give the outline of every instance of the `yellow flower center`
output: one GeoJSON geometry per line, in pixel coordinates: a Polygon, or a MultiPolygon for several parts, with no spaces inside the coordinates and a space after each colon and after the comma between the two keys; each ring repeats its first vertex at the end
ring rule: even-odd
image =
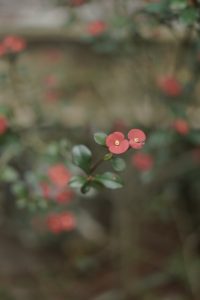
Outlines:
{"type": "Polygon", "coordinates": [[[115,143],[116,146],[119,146],[120,144],[119,140],[116,140],[115,143]]]}
{"type": "Polygon", "coordinates": [[[134,140],[137,144],[139,142],[139,138],[134,138],[134,140]]]}

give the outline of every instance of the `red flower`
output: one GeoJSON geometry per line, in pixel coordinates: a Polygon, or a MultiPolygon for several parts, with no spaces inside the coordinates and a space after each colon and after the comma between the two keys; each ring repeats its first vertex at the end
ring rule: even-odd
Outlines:
{"type": "Polygon", "coordinates": [[[158,85],[161,90],[166,94],[173,97],[178,96],[180,95],[182,91],[182,87],[180,83],[175,77],[171,76],[166,76],[164,77],[159,79],[158,81],[158,85]]]}
{"type": "Polygon", "coordinates": [[[173,127],[176,131],[177,132],[182,135],[184,135],[188,134],[189,130],[189,125],[187,121],[183,119],[179,119],[175,120],[172,126],[173,126],[173,127]]]}
{"type": "Polygon", "coordinates": [[[106,23],[102,21],[95,21],[91,22],[88,26],[88,31],[90,35],[94,36],[98,36],[102,34],[106,31],[107,27],[106,23]]]}
{"type": "Polygon", "coordinates": [[[134,149],[141,149],[144,145],[146,139],[146,135],[145,134],[142,130],[138,129],[133,129],[129,131],[128,136],[129,140],[130,140],[129,142],[130,146],[134,149]]]}
{"type": "Polygon", "coordinates": [[[62,230],[62,226],[60,220],[60,218],[58,214],[52,214],[48,216],[47,219],[47,224],[48,228],[52,233],[57,234],[61,232],[62,230]]]}
{"type": "Polygon", "coordinates": [[[4,38],[3,43],[4,46],[7,52],[16,53],[20,52],[26,48],[26,43],[24,39],[20,37],[14,36],[8,36],[4,38]]]}
{"type": "Polygon", "coordinates": [[[4,55],[6,52],[6,50],[3,44],[1,42],[0,47],[0,57],[4,55]]]}
{"type": "Polygon", "coordinates": [[[60,219],[61,227],[63,231],[70,231],[74,229],[75,229],[76,225],[76,221],[75,220],[74,215],[68,212],[67,212],[60,214],[59,219],[60,219]]]}
{"type": "Polygon", "coordinates": [[[6,117],[4,116],[0,116],[0,135],[3,135],[6,131],[8,127],[8,122],[6,117]]]}
{"type": "Polygon", "coordinates": [[[61,204],[65,203],[63,204],[65,204],[71,201],[73,196],[73,192],[72,191],[68,189],[69,190],[60,191],[62,192],[57,193],[56,197],[56,201],[61,204]]]}
{"type": "Polygon", "coordinates": [[[55,234],[61,233],[63,231],[70,231],[76,228],[76,222],[74,216],[74,215],[68,212],[64,212],[66,213],[56,213],[52,214],[47,217],[47,226],[50,231],[55,234]]]}
{"type": "Polygon", "coordinates": [[[124,138],[124,134],[120,132],[115,132],[107,136],[106,140],[106,144],[109,149],[110,152],[114,154],[121,154],[127,151],[129,147],[129,141],[124,138]]]}
{"type": "Polygon", "coordinates": [[[149,154],[140,153],[136,153],[132,158],[132,162],[133,166],[135,166],[138,170],[143,171],[147,171],[151,169],[152,169],[154,162],[154,161],[153,157],[149,154]]]}
{"type": "Polygon", "coordinates": [[[59,188],[63,188],[66,187],[71,176],[71,175],[67,168],[62,164],[57,164],[49,168],[48,173],[48,175],[53,184],[59,188]]]}

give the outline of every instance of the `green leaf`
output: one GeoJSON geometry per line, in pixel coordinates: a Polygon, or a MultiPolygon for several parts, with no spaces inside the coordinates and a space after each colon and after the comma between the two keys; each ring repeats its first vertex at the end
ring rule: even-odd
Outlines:
{"type": "Polygon", "coordinates": [[[83,176],[73,176],[69,182],[68,185],[73,188],[80,188],[87,182],[87,178],[83,176]]]}
{"type": "Polygon", "coordinates": [[[76,145],[78,146],[74,146],[72,150],[72,156],[74,164],[81,168],[83,170],[87,173],[89,172],[91,163],[92,155],[91,151],[84,145],[76,145]]]}
{"type": "Polygon", "coordinates": [[[15,170],[15,169],[9,166],[7,167],[3,170],[3,171],[1,175],[1,179],[4,181],[9,182],[13,182],[17,180],[18,178],[18,174],[15,170]]]}
{"type": "Polygon", "coordinates": [[[97,133],[94,134],[94,139],[97,144],[105,146],[106,144],[106,139],[107,135],[105,133],[101,132],[97,133]]]}
{"type": "Polygon", "coordinates": [[[106,161],[110,160],[113,156],[113,154],[112,153],[109,153],[105,154],[105,155],[103,159],[105,161],[106,161]]]}
{"type": "Polygon", "coordinates": [[[192,8],[188,8],[182,11],[182,13],[180,15],[180,22],[181,20],[184,24],[188,25],[192,25],[193,23],[197,21],[199,14],[197,10],[195,9],[197,8],[190,7],[192,8]]]}
{"type": "Polygon", "coordinates": [[[170,7],[172,10],[176,10],[185,9],[188,5],[188,0],[172,0],[171,3],[170,7]]]}
{"type": "Polygon", "coordinates": [[[11,188],[13,193],[16,195],[20,196],[24,196],[26,193],[26,187],[24,182],[20,181],[17,182],[13,184],[12,184],[11,188]]]}
{"type": "Polygon", "coordinates": [[[112,189],[116,189],[121,188],[123,187],[123,183],[121,177],[115,174],[110,172],[107,172],[101,175],[96,175],[95,177],[95,181],[99,182],[101,184],[105,187],[112,189]]]}
{"type": "Polygon", "coordinates": [[[85,193],[86,195],[87,191],[88,193],[91,187],[90,182],[86,182],[81,188],[81,191],[84,195],[85,193]]]}
{"type": "Polygon", "coordinates": [[[126,164],[124,160],[122,158],[114,157],[113,157],[111,161],[112,166],[114,170],[119,172],[124,170],[126,168],[126,164]]]}
{"type": "Polygon", "coordinates": [[[168,2],[166,1],[159,1],[161,2],[153,3],[152,3],[145,5],[145,10],[149,13],[161,13],[166,10],[167,7],[168,9],[168,2]]]}

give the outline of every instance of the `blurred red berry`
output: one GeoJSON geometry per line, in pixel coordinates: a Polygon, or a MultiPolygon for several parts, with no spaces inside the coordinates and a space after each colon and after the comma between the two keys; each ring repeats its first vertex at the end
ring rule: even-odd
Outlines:
{"type": "Polygon", "coordinates": [[[26,47],[26,43],[24,39],[20,37],[14,36],[8,36],[4,38],[3,43],[4,46],[6,50],[6,52],[11,53],[17,53],[23,51],[26,47]]]}
{"type": "Polygon", "coordinates": [[[159,79],[158,80],[158,85],[161,90],[167,95],[170,96],[175,97],[180,95],[182,91],[182,86],[181,84],[175,77],[171,76],[166,76],[159,79]]]}
{"type": "Polygon", "coordinates": [[[59,188],[63,188],[67,186],[69,179],[70,181],[71,175],[67,168],[62,164],[56,164],[48,169],[48,175],[53,184],[59,188]]]}
{"type": "Polygon", "coordinates": [[[62,230],[62,226],[60,221],[60,217],[59,215],[55,213],[56,214],[52,214],[47,217],[47,226],[49,230],[50,231],[55,234],[57,234],[61,232],[62,230]]]}
{"type": "Polygon", "coordinates": [[[7,131],[8,127],[8,121],[6,117],[4,116],[0,116],[0,135],[2,135],[7,131]]]}
{"type": "Polygon", "coordinates": [[[4,55],[6,52],[6,50],[3,44],[1,42],[0,47],[0,57],[4,55]]]}
{"type": "Polygon", "coordinates": [[[184,135],[188,134],[189,130],[190,130],[189,125],[187,121],[183,119],[176,119],[173,124],[172,126],[175,130],[178,133],[182,135],[184,135]]]}
{"type": "Polygon", "coordinates": [[[133,166],[137,168],[138,170],[143,171],[147,171],[152,169],[154,162],[154,161],[153,157],[149,154],[141,153],[137,153],[135,154],[134,154],[132,158],[132,162],[133,166]]]}
{"type": "Polygon", "coordinates": [[[129,147],[129,143],[128,140],[126,140],[123,133],[119,132],[115,132],[107,136],[106,140],[106,144],[109,149],[110,152],[114,154],[121,154],[127,151],[129,147]]]}
{"type": "Polygon", "coordinates": [[[94,36],[98,36],[102,34],[106,31],[107,27],[107,24],[105,22],[101,21],[95,21],[91,22],[88,26],[88,31],[90,35],[94,36]]]}
{"type": "Polygon", "coordinates": [[[57,203],[61,204],[65,204],[70,202],[71,201],[73,197],[73,193],[72,191],[68,189],[69,190],[60,191],[57,193],[56,198],[57,203]]]}
{"type": "Polygon", "coordinates": [[[133,129],[131,130],[130,130],[128,134],[129,142],[130,146],[134,149],[141,149],[144,145],[146,140],[146,136],[144,132],[142,130],[138,129],[133,129]]]}
{"type": "Polygon", "coordinates": [[[64,231],[70,231],[74,229],[75,229],[76,225],[76,221],[74,215],[72,213],[66,212],[65,213],[61,213],[59,217],[59,218],[61,225],[61,229],[64,231]]]}

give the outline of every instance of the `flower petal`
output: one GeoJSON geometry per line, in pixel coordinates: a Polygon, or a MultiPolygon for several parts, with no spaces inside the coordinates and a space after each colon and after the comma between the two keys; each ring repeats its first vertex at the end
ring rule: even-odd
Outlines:
{"type": "Polygon", "coordinates": [[[131,129],[128,134],[128,138],[131,140],[137,138],[140,140],[138,141],[144,141],[146,140],[146,136],[144,132],[142,130],[138,129],[131,129]]]}

